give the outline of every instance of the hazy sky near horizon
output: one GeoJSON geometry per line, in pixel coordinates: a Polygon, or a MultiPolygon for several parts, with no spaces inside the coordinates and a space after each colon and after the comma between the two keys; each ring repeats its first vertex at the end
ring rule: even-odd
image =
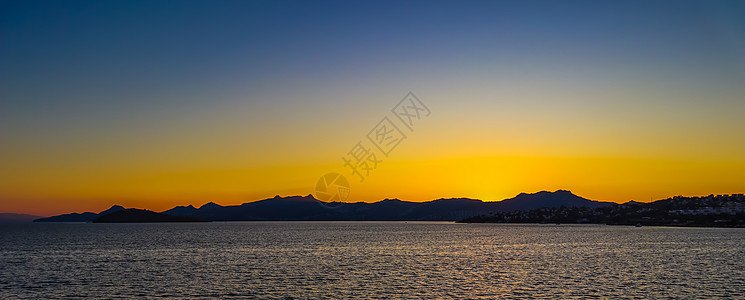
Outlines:
{"type": "Polygon", "coordinates": [[[0,212],[51,214],[73,211],[100,211],[113,204],[160,210],[176,205],[235,204],[281,195],[313,194],[315,181],[326,172],[341,172],[351,183],[350,201],[374,201],[387,198],[422,201],[445,197],[467,197],[497,201],[524,192],[565,189],[592,200],[647,201],[671,196],[745,192],[745,2],[730,1],[277,1],[0,1],[0,212]],[[341,159],[369,132],[410,90],[430,109],[431,115],[418,121],[404,139],[361,183],[341,159]]]}

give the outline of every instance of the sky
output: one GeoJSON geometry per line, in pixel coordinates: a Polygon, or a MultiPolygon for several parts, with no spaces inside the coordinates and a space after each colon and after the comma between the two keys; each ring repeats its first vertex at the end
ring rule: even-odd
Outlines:
{"type": "Polygon", "coordinates": [[[525,192],[566,189],[589,199],[619,202],[656,200],[678,195],[732,194],[745,191],[745,1],[117,1],[1,1],[0,6],[0,212],[48,215],[71,212],[101,211],[114,204],[162,211],[176,205],[216,203],[228,206],[272,197],[312,194],[321,175],[338,172],[350,182],[348,201],[374,202],[390,197],[417,202],[456,196],[498,201],[525,192]],[[412,119],[402,118],[399,103],[420,115],[412,119]]]}

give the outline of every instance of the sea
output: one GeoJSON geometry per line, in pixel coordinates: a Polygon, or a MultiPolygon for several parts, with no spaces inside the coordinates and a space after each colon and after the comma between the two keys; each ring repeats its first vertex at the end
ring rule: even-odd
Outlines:
{"type": "Polygon", "coordinates": [[[0,299],[103,298],[272,299],[414,299],[483,298],[584,299],[591,298],[658,299],[745,298],[745,228],[692,228],[549,224],[460,224],[449,222],[212,222],[208,223],[140,223],[136,224],[38,223],[0,224],[0,299]]]}

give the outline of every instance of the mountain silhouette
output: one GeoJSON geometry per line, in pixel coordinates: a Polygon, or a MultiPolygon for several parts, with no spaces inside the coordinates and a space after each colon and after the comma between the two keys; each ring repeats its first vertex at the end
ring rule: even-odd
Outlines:
{"type": "Polygon", "coordinates": [[[219,208],[223,207],[213,202],[209,202],[201,206],[199,209],[206,210],[210,210],[219,208]]]}
{"type": "Polygon", "coordinates": [[[134,223],[157,222],[203,222],[203,220],[191,217],[181,216],[174,216],[141,209],[122,209],[98,217],[91,222],[96,223],[134,223]]]}
{"type": "Polygon", "coordinates": [[[161,213],[172,215],[183,216],[191,216],[195,215],[198,211],[198,209],[191,205],[187,205],[189,206],[177,206],[161,213]]]}
{"type": "MultiPolygon", "coordinates": [[[[347,220],[370,221],[452,221],[493,212],[521,210],[528,210],[544,207],[576,206],[593,208],[611,205],[615,203],[589,200],[575,195],[565,189],[552,192],[544,191],[532,194],[521,193],[515,197],[501,201],[487,202],[475,199],[461,198],[440,199],[424,202],[413,202],[396,199],[387,199],[372,203],[330,203],[319,201],[311,195],[303,196],[275,197],[237,205],[223,206],[210,202],[198,208],[191,206],[176,206],[161,213],[165,215],[194,218],[215,221],[258,221],[281,220],[347,220]]],[[[115,206],[101,213],[69,214],[36,220],[40,222],[90,222],[112,209],[121,210],[120,206],[115,206]]]]}
{"type": "Polygon", "coordinates": [[[90,222],[99,217],[105,215],[125,209],[124,207],[117,205],[113,205],[112,207],[99,213],[88,212],[80,213],[74,213],[66,214],[44,218],[40,218],[33,221],[35,222],[90,222]]]}
{"type": "Polygon", "coordinates": [[[606,202],[591,201],[573,194],[573,193],[567,190],[558,190],[554,192],[543,191],[531,194],[522,193],[512,198],[501,201],[501,211],[520,210],[529,210],[546,207],[566,206],[569,207],[588,207],[593,208],[607,206],[606,202]],[[557,205],[555,204],[561,203],[561,205],[557,205]]]}
{"type": "Polygon", "coordinates": [[[378,220],[383,221],[428,220],[451,221],[491,212],[533,209],[537,207],[550,207],[573,206],[594,208],[614,204],[610,202],[592,201],[575,195],[568,191],[561,190],[554,192],[541,192],[533,194],[521,194],[513,198],[497,202],[485,202],[477,199],[461,198],[441,199],[425,202],[412,202],[395,199],[387,199],[372,203],[328,203],[317,200],[312,195],[283,197],[278,196],[258,201],[232,206],[222,206],[209,202],[198,209],[190,209],[186,207],[175,207],[162,213],[174,215],[196,217],[201,219],[227,221],[268,220],[378,220]]]}
{"type": "Polygon", "coordinates": [[[119,211],[124,210],[125,208],[121,206],[117,205],[114,205],[108,209],[98,213],[99,216],[103,216],[109,214],[119,211]]]}

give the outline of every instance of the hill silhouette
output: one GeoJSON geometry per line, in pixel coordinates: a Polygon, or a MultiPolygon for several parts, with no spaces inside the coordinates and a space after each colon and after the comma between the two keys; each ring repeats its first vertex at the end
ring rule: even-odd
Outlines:
{"type": "Polygon", "coordinates": [[[559,206],[574,207],[589,207],[594,208],[607,206],[607,202],[588,201],[587,199],[578,196],[567,190],[558,190],[554,192],[543,191],[532,194],[522,193],[512,198],[504,200],[500,202],[500,207],[502,211],[522,210],[528,210],[546,207],[555,207],[559,206]],[[555,205],[560,203],[562,205],[555,205]]]}
{"type": "Polygon", "coordinates": [[[80,213],[74,213],[66,214],[44,218],[40,218],[33,221],[35,222],[91,222],[98,217],[102,216],[118,211],[125,209],[124,207],[117,205],[113,205],[112,207],[99,213],[88,212],[80,213]]]}
{"type": "Polygon", "coordinates": [[[181,216],[174,216],[141,209],[123,209],[100,216],[91,221],[94,223],[135,223],[158,222],[204,222],[204,220],[197,219],[197,218],[181,216]]]}
{"type": "MultiPolygon", "coordinates": [[[[370,221],[453,221],[490,212],[532,209],[536,207],[558,207],[562,206],[599,207],[614,204],[610,202],[593,201],[575,195],[568,191],[561,190],[554,192],[540,192],[532,194],[520,194],[513,198],[495,202],[487,202],[475,199],[461,198],[440,199],[424,202],[413,202],[396,199],[387,199],[372,203],[330,203],[319,201],[311,195],[303,196],[275,197],[238,205],[224,206],[211,202],[197,208],[191,205],[185,206],[176,206],[161,213],[166,215],[195,218],[203,220],[220,221],[246,221],[293,220],[347,220],[370,221]]],[[[118,205],[100,213],[69,214],[36,220],[40,222],[88,222],[110,213],[124,209],[118,205]]]]}
{"type": "Polygon", "coordinates": [[[617,225],[655,226],[685,226],[708,227],[745,227],[745,194],[733,194],[731,195],[711,195],[704,197],[687,197],[677,196],[672,198],[646,203],[631,201],[625,203],[599,207],[579,207],[575,206],[545,207],[527,210],[502,211],[474,216],[458,221],[464,223],[587,223],[617,225]]]}

